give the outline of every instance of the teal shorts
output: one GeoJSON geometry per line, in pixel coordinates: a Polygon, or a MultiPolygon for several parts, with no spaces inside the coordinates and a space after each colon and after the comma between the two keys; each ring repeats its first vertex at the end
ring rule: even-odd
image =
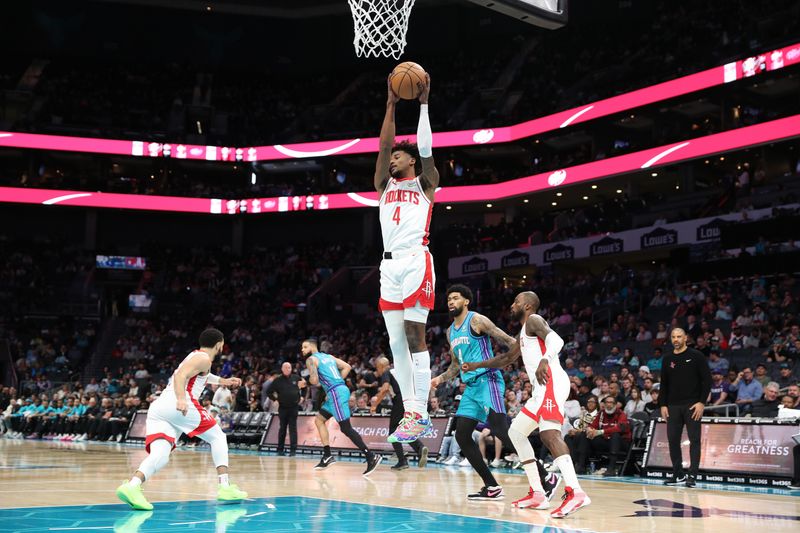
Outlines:
{"type": "Polygon", "coordinates": [[[350,418],[351,414],[349,406],[350,392],[346,385],[340,384],[326,392],[326,399],[319,412],[326,418],[334,417],[338,423],[350,418]]]}
{"type": "Polygon", "coordinates": [[[499,413],[506,413],[504,400],[505,392],[505,386],[502,376],[499,372],[488,372],[479,376],[472,382],[468,383],[456,412],[456,416],[470,418],[482,422],[486,422],[490,410],[499,413]]]}

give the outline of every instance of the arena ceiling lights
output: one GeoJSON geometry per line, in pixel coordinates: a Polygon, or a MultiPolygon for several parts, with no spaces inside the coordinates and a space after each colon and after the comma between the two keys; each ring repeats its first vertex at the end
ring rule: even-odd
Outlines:
{"type": "MultiPolygon", "coordinates": [[[[507,127],[490,128],[434,133],[433,140],[435,148],[505,143],[557,130],[642,106],[669,99],[800,63],[800,42],[793,45],[767,52],[673,80],[507,127]]],[[[271,161],[304,158],[318,158],[331,156],[376,153],[378,149],[378,137],[304,143],[248,147],[230,147],[161,143],[33,134],[0,131],[0,146],[35,149],[112,154],[118,155],[232,162],[271,161]]],[[[398,136],[397,141],[414,140],[414,136],[398,136]]]]}
{"type": "MultiPolygon", "coordinates": [[[[629,154],[493,184],[466,186],[442,187],[436,191],[436,201],[446,204],[494,201],[577,184],[677,163],[748,147],[800,137],[800,114],[789,117],[678,143],[674,143],[629,154]]],[[[378,205],[377,192],[371,192],[324,195],[289,196],[266,198],[224,199],[193,198],[20,188],[0,187],[0,202],[88,207],[236,215],[374,207],[378,205]]]]}

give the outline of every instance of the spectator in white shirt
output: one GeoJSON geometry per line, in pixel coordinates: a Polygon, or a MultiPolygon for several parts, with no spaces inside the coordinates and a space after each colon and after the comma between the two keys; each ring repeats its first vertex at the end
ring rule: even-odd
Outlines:
{"type": "Polygon", "coordinates": [[[232,394],[228,388],[224,386],[220,385],[215,392],[212,400],[212,404],[222,409],[229,410],[231,409],[233,398],[232,394]]]}
{"type": "Polygon", "coordinates": [[[138,368],[135,373],[134,376],[137,380],[149,378],[150,376],[149,372],[147,370],[144,365],[144,363],[139,363],[138,368]]]}

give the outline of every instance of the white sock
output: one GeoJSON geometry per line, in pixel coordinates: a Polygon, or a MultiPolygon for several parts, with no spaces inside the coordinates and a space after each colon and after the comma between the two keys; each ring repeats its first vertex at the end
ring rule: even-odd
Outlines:
{"type": "Polygon", "coordinates": [[[573,462],[569,454],[565,454],[555,459],[554,463],[560,470],[564,477],[566,486],[571,488],[575,491],[582,491],[582,490],[575,471],[573,462]]]}
{"type": "Polygon", "coordinates": [[[523,468],[528,478],[530,486],[535,492],[543,493],[544,491],[542,484],[542,480],[540,478],[536,461],[534,460],[533,462],[529,463],[523,465],[523,468]]]}
{"type": "Polygon", "coordinates": [[[218,475],[219,483],[220,486],[229,486],[229,476],[226,472],[226,474],[220,474],[218,475]]]}
{"type": "Polygon", "coordinates": [[[430,367],[430,355],[428,350],[412,354],[414,387],[416,392],[414,411],[421,414],[424,418],[428,418],[428,412],[427,407],[430,391],[431,372],[430,367]]]}
{"type": "Polygon", "coordinates": [[[142,484],[142,480],[137,476],[133,476],[129,482],[129,485],[133,487],[139,486],[142,484]]]}
{"type": "Polygon", "coordinates": [[[403,401],[405,411],[412,411],[415,404],[416,396],[414,388],[414,372],[404,326],[404,317],[402,311],[384,311],[383,314],[387,330],[394,367],[391,371],[398,383],[403,401]]]}

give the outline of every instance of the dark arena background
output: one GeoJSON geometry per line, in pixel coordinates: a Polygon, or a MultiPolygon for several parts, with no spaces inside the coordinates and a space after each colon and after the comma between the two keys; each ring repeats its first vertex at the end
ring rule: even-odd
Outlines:
{"type": "MultiPolygon", "coordinates": [[[[691,532],[796,531],[800,520],[800,8],[798,1],[476,0],[106,0],[63,2],[33,0],[0,5],[0,530],[11,532],[94,531],[349,531],[691,532]],[[534,290],[542,303],[537,312],[564,343],[550,364],[562,366],[571,383],[561,432],[590,507],[559,520],[550,513],[575,498],[568,477],[537,430],[528,439],[545,470],[558,480],[547,511],[512,506],[530,490],[524,462],[492,425],[479,424],[466,440],[454,436],[474,383],[458,373],[434,386],[426,399],[431,431],[420,438],[426,453],[404,446],[406,458],[393,457],[391,411],[403,405],[380,366],[411,353],[395,353],[378,303],[391,255],[382,238],[378,182],[402,185],[378,164],[389,73],[404,60],[418,63],[430,77],[429,113],[434,159],[440,181],[429,189],[435,203],[424,221],[430,264],[419,290],[432,298],[424,334],[433,378],[462,362],[450,349],[448,286],[465,284],[473,295],[468,305],[514,338],[521,328],[510,307],[519,293],[534,290]],[[221,428],[228,442],[230,478],[248,497],[228,506],[216,500],[227,480],[203,435],[178,434],[168,465],[141,486],[153,510],[133,510],[115,495],[145,459],[153,437],[151,403],[172,393],[173,374],[207,327],[222,331],[225,344],[209,370],[223,382],[206,384],[188,408],[221,428]],[[701,454],[695,486],[665,484],[674,471],[658,397],[680,333],[710,368],[711,382],[699,424],[701,454]],[[326,450],[315,422],[333,397],[300,350],[308,338],[352,367],[344,379],[351,426],[328,421],[331,468],[314,469],[326,450]],[[464,441],[487,465],[506,497],[472,498],[485,484],[470,464],[464,441]],[[383,462],[363,477],[364,455],[348,436],[352,429],[383,462]],[[298,383],[298,409],[280,403],[277,384],[298,383]],[[297,444],[279,428],[287,409],[296,413],[297,444]],[[605,426],[610,404],[618,425],[605,426]]],[[[526,415],[540,385],[524,354],[499,370],[507,422],[526,415]]],[[[396,140],[417,141],[421,102],[401,99],[396,105],[396,140]]],[[[680,437],[683,469],[690,466],[690,438],[680,437]]],[[[494,355],[507,350],[493,339],[494,355]]]]}

